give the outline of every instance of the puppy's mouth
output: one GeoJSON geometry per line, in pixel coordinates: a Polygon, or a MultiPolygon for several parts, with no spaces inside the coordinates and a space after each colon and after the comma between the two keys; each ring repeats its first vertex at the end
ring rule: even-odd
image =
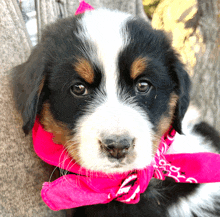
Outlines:
{"type": "Polygon", "coordinates": [[[128,164],[122,163],[115,163],[112,167],[112,169],[116,168],[114,169],[119,169],[123,168],[128,164]]]}
{"type": "Polygon", "coordinates": [[[124,167],[130,163],[126,162],[126,157],[120,159],[116,159],[114,158],[108,157],[109,162],[111,163],[113,168],[120,168],[124,167]]]}
{"type": "Polygon", "coordinates": [[[109,163],[108,163],[103,167],[103,171],[106,172],[106,171],[111,173],[118,172],[122,172],[129,171],[133,169],[134,169],[131,162],[130,163],[126,162],[126,157],[125,159],[121,161],[116,159],[112,159],[108,158],[109,163]]]}

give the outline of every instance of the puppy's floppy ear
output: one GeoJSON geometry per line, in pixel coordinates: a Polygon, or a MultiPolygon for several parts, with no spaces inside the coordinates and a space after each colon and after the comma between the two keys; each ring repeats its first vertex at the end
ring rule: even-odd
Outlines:
{"type": "Polygon", "coordinates": [[[173,68],[177,85],[177,89],[176,91],[179,97],[177,103],[174,115],[173,126],[176,131],[181,134],[182,134],[182,121],[185,114],[189,105],[190,97],[190,90],[191,84],[190,79],[188,74],[184,69],[183,65],[177,58],[173,66],[173,68]]]}
{"type": "Polygon", "coordinates": [[[46,62],[44,57],[43,46],[39,43],[33,50],[28,60],[24,63],[18,66],[13,69],[13,89],[15,101],[18,110],[21,112],[23,120],[23,132],[27,135],[33,127],[38,109],[38,104],[40,95],[44,84],[45,76],[45,70],[46,62]]]}

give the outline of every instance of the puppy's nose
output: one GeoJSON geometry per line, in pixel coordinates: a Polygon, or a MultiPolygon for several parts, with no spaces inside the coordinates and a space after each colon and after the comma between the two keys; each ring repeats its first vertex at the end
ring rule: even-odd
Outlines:
{"type": "Polygon", "coordinates": [[[100,140],[101,147],[105,149],[110,155],[111,157],[116,158],[118,159],[123,158],[128,154],[129,150],[133,147],[134,143],[134,138],[131,138],[127,136],[120,136],[112,135],[106,138],[103,138],[101,142],[100,140]]]}

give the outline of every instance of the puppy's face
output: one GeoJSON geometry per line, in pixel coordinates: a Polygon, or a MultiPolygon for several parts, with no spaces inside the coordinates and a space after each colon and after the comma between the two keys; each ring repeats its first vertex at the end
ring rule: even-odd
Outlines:
{"type": "Polygon", "coordinates": [[[24,123],[23,129],[27,133],[32,129],[36,114],[40,114],[40,120],[46,130],[53,133],[55,142],[63,144],[69,153],[76,162],[88,169],[110,173],[115,172],[121,172],[143,168],[150,164],[158,145],[161,136],[168,130],[171,125],[179,132],[181,132],[181,121],[188,106],[189,100],[189,79],[182,66],[162,32],[154,30],[145,22],[123,13],[100,9],[85,13],[79,17],[65,19],[48,27],[43,34],[42,41],[33,51],[28,61],[15,69],[14,90],[18,107],[22,112],[24,123]]]}

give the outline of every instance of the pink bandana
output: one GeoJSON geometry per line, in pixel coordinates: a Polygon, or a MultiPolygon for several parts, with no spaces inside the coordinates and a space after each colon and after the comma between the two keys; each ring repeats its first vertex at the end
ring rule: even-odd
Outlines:
{"type": "MultiPolygon", "coordinates": [[[[91,171],[81,167],[70,157],[62,145],[57,144],[53,142],[53,135],[50,133],[45,131],[37,118],[32,131],[33,141],[35,151],[42,160],[50,164],[66,170],[73,173],[68,175],[63,176],[52,182],[47,182],[43,184],[41,195],[45,203],[53,210],[57,211],[57,210],[74,208],[89,205],[110,203],[108,202],[115,200],[125,203],[132,204],[138,203],[140,199],[140,194],[146,190],[152,177],[164,180],[166,176],[173,178],[177,182],[201,183],[216,182],[220,182],[220,173],[219,169],[220,161],[220,155],[211,153],[177,154],[166,154],[174,139],[176,131],[171,129],[162,137],[159,147],[151,164],[145,168],[140,170],[135,170],[124,173],[107,174],[102,172],[91,171]]],[[[95,8],[92,7],[84,1],[80,1],[80,5],[75,14],[76,15],[95,8]]]]}
{"type": "Polygon", "coordinates": [[[107,174],[102,172],[97,172],[88,170],[77,165],[73,159],[68,154],[62,145],[54,143],[52,134],[44,130],[38,119],[36,119],[32,132],[34,147],[35,151],[40,158],[47,163],[69,171],[75,174],[65,175],[52,182],[47,182],[43,184],[41,195],[45,203],[53,210],[57,210],[74,208],[82,206],[98,204],[104,204],[114,200],[130,204],[138,203],[140,199],[140,194],[145,191],[152,177],[164,180],[166,176],[173,178],[177,182],[199,183],[218,182],[220,181],[220,173],[219,169],[220,161],[220,155],[213,153],[176,154],[166,154],[174,139],[175,134],[175,130],[169,130],[162,138],[158,149],[154,159],[150,165],[143,169],[139,170],[135,170],[124,173],[107,174]]]}
{"type": "Polygon", "coordinates": [[[80,0],[80,3],[78,8],[75,13],[75,15],[81,14],[85,12],[85,11],[89,11],[94,9],[94,8],[83,0],[80,0]]]}

